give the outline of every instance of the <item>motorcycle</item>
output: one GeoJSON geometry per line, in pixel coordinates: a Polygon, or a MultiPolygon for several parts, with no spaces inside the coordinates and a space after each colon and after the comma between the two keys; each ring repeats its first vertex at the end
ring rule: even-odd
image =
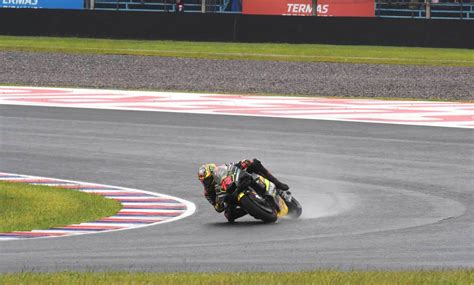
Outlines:
{"type": "Polygon", "coordinates": [[[233,204],[240,207],[253,217],[266,223],[274,223],[280,218],[284,217],[297,218],[301,216],[302,212],[301,204],[295,199],[289,191],[284,191],[277,189],[273,183],[264,177],[254,173],[250,174],[237,168],[235,168],[232,174],[225,178],[222,184],[225,190],[230,189],[226,192],[231,194],[226,198],[227,204],[233,204]],[[232,185],[235,187],[226,187],[232,185]]]}

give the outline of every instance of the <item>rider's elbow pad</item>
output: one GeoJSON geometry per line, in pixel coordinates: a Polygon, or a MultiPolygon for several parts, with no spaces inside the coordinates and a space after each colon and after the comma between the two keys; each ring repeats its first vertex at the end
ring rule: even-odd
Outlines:
{"type": "Polygon", "coordinates": [[[223,212],[225,209],[223,206],[218,205],[214,205],[215,210],[219,213],[223,212]]]}

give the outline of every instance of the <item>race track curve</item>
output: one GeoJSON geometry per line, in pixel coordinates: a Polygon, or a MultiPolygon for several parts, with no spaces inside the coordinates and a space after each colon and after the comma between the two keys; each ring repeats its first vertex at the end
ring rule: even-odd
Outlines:
{"type": "Polygon", "coordinates": [[[0,107],[0,171],[116,185],[173,195],[193,202],[198,208],[194,215],[180,221],[129,231],[41,240],[0,241],[0,272],[86,270],[166,271],[295,271],[322,268],[347,269],[397,269],[463,267],[474,267],[473,235],[474,134],[472,129],[464,129],[326,121],[145,112],[14,106],[4,105],[0,107]],[[220,163],[258,157],[279,178],[290,185],[296,198],[302,202],[304,211],[302,218],[297,220],[281,220],[278,224],[264,225],[247,217],[234,224],[227,224],[223,216],[215,213],[203,196],[195,172],[201,163],[212,161],[220,163]]]}

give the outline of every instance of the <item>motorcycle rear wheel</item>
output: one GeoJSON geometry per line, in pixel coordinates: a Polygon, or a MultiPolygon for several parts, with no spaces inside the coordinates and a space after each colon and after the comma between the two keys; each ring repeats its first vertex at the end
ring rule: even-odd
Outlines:
{"type": "Polygon", "coordinates": [[[291,202],[286,202],[287,206],[288,206],[289,212],[288,216],[291,218],[295,219],[301,216],[302,212],[302,207],[300,203],[293,197],[292,196],[291,202]]]}
{"type": "Polygon", "coordinates": [[[278,218],[276,210],[268,206],[264,207],[261,205],[262,201],[256,198],[251,195],[246,195],[240,199],[240,203],[243,208],[252,216],[257,219],[261,220],[266,223],[272,223],[276,222],[278,218]]]}

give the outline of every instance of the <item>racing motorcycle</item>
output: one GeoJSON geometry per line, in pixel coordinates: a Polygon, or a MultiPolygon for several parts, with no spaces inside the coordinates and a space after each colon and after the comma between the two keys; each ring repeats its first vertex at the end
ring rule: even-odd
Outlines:
{"type": "Polygon", "coordinates": [[[240,207],[253,217],[267,223],[273,223],[282,217],[298,218],[302,213],[302,209],[301,205],[292,195],[289,191],[284,191],[277,189],[273,183],[264,177],[254,173],[250,174],[237,168],[235,168],[232,174],[227,177],[223,182],[223,189],[232,194],[226,198],[228,204],[233,204],[240,207]]]}

